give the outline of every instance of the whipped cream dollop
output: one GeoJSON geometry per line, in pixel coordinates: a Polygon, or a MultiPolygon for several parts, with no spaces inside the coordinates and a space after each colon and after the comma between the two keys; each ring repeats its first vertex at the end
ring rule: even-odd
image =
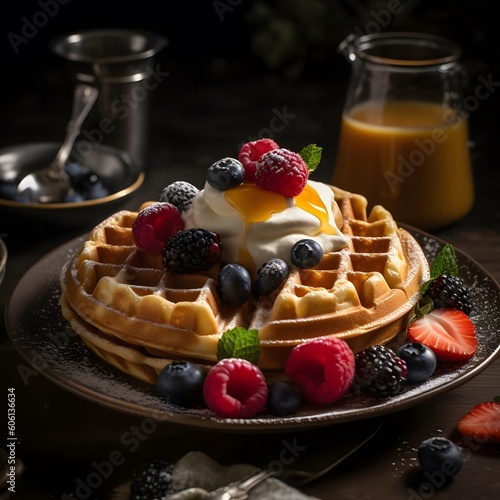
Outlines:
{"type": "Polygon", "coordinates": [[[226,191],[217,190],[206,183],[203,189],[197,193],[189,210],[182,215],[187,229],[197,227],[214,231],[220,235],[223,247],[221,258],[223,262],[237,262],[254,272],[270,259],[278,257],[291,265],[290,254],[292,246],[298,241],[305,238],[317,241],[325,253],[339,250],[347,245],[347,241],[335,222],[342,220],[332,189],[323,183],[309,180],[304,189],[298,196],[290,198],[262,189],[253,183],[246,183],[226,191]]]}

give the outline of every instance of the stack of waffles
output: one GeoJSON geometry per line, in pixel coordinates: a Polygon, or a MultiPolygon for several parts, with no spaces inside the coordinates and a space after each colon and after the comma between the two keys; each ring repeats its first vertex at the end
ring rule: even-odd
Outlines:
{"type": "Polygon", "coordinates": [[[319,266],[312,269],[292,269],[283,285],[270,296],[252,297],[239,307],[224,305],[217,292],[218,264],[203,274],[174,274],[164,269],[161,256],[151,256],[136,247],[132,233],[132,226],[138,212],[120,211],[96,226],[82,247],[64,267],[61,277],[63,315],[91,350],[110,364],[135,377],[153,383],[164,366],[173,360],[191,360],[207,366],[217,363],[217,342],[226,330],[239,326],[258,330],[261,348],[259,368],[269,371],[282,371],[288,356],[293,347],[311,338],[332,335],[346,340],[355,352],[372,345],[388,342],[403,329],[419,296],[420,284],[428,278],[429,271],[426,259],[419,245],[409,232],[397,225],[390,213],[380,206],[374,206],[368,214],[365,197],[332,187],[342,218],[341,230],[349,244],[341,250],[325,254],[319,266]]]}

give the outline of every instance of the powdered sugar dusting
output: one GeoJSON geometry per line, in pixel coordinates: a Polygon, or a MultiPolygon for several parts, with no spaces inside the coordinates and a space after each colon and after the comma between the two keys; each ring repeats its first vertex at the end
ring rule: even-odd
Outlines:
{"type": "MultiPolygon", "coordinates": [[[[33,366],[55,382],[69,390],[104,405],[127,412],[202,427],[221,429],[252,429],[275,428],[278,423],[281,429],[349,421],[355,419],[372,417],[406,408],[467,381],[476,375],[490,363],[500,350],[500,290],[494,280],[476,263],[457,251],[461,277],[469,288],[473,309],[471,317],[477,328],[478,350],[472,359],[461,365],[441,365],[430,379],[423,383],[408,386],[394,398],[383,399],[366,395],[350,394],[328,407],[303,407],[297,415],[281,418],[265,415],[252,419],[217,419],[206,409],[186,410],[168,405],[157,395],[153,386],[139,381],[115,369],[94,356],[67,325],[60,312],[59,300],[60,296],[59,274],[62,266],[83,243],[79,238],[67,244],[40,261],[21,279],[12,296],[7,313],[7,328],[14,344],[33,366]]],[[[414,465],[411,445],[401,442],[400,460],[393,464],[395,473],[401,473],[414,465]]],[[[442,244],[430,237],[414,233],[431,263],[442,244]]]]}

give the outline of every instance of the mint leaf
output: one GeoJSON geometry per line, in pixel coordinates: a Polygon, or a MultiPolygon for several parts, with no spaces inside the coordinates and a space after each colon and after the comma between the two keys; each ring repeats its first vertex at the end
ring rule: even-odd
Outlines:
{"type": "Polygon", "coordinates": [[[445,244],[436,257],[430,269],[430,278],[433,279],[437,278],[439,276],[444,274],[452,276],[458,276],[459,272],[458,267],[456,256],[453,246],[450,244],[445,244]]]}
{"type": "Polygon", "coordinates": [[[323,147],[319,147],[315,144],[311,144],[304,147],[299,153],[299,154],[307,165],[309,173],[313,172],[317,167],[321,160],[323,147]]]}
{"type": "Polygon", "coordinates": [[[260,341],[258,335],[258,331],[254,329],[248,330],[243,327],[238,327],[225,331],[218,343],[217,358],[219,361],[224,358],[230,358],[232,357],[245,359],[253,364],[257,364],[260,354],[260,341]]]}

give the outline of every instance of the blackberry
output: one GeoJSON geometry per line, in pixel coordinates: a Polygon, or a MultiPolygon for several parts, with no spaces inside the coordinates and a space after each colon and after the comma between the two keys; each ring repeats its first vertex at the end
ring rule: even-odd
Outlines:
{"type": "Polygon", "coordinates": [[[180,231],[170,238],[163,251],[163,265],[169,270],[177,274],[184,274],[195,273],[208,270],[219,260],[222,247],[219,235],[211,231],[199,228],[193,228],[180,231]]]}
{"type": "Polygon", "coordinates": [[[407,371],[406,363],[391,350],[383,345],[374,345],[356,354],[355,361],[356,366],[353,387],[358,392],[366,391],[383,397],[394,396],[400,392],[405,382],[407,371]]]}
{"type": "Polygon", "coordinates": [[[424,295],[431,298],[436,308],[451,308],[463,311],[465,314],[470,315],[472,307],[468,290],[464,283],[457,277],[446,275],[440,275],[429,283],[424,295]]]}
{"type": "Polygon", "coordinates": [[[174,465],[162,459],[157,459],[145,465],[141,470],[134,471],[131,483],[130,494],[131,500],[161,500],[173,492],[171,485],[174,465]]]}
{"type": "Polygon", "coordinates": [[[184,181],[175,181],[164,188],[160,196],[160,201],[170,203],[176,207],[181,213],[187,211],[191,205],[194,197],[198,192],[197,188],[188,182],[184,181]]]}

